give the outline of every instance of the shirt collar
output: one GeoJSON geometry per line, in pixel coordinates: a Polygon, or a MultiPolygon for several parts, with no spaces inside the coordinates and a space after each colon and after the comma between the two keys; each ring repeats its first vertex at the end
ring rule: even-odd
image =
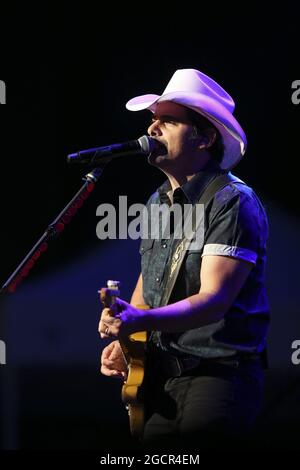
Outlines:
{"type": "MultiPolygon", "coordinates": [[[[195,174],[192,179],[185,183],[180,187],[176,188],[174,192],[174,201],[175,199],[175,195],[182,199],[182,197],[189,203],[195,204],[203,193],[208,184],[217,176],[220,174],[225,173],[225,171],[219,170],[202,170],[195,174]]],[[[168,197],[167,192],[171,190],[171,185],[168,179],[157,190],[159,194],[161,204],[163,203],[170,202],[168,197]]]]}

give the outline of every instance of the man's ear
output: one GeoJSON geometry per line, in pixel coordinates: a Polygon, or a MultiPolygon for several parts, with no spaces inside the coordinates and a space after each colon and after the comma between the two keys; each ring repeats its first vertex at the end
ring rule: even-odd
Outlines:
{"type": "Polygon", "coordinates": [[[212,146],[216,140],[217,134],[215,130],[211,128],[209,128],[204,131],[203,130],[203,134],[200,138],[199,147],[201,149],[208,148],[212,146]]]}

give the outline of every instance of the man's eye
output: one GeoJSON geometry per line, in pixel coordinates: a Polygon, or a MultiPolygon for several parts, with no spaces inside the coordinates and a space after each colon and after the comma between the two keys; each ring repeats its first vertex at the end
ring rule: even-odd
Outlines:
{"type": "Polygon", "coordinates": [[[162,124],[168,123],[174,125],[178,124],[178,121],[170,118],[164,118],[158,119],[152,118],[151,123],[152,124],[157,121],[158,121],[162,124]]]}
{"type": "Polygon", "coordinates": [[[177,123],[177,121],[173,119],[169,118],[165,118],[167,119],[163,119],[162,122],[166,123],[175,124],[177,123]]]}
{"type": "Polygon", "coordinates": [[[169,124],[176,126],[178,123],[178,121],[176,120],[170,120],[172,119],[165,121],[169,124]]]}

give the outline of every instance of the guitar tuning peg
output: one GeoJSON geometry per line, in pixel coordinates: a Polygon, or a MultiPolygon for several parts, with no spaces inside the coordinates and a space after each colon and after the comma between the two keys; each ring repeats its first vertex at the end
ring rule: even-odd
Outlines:
{"type": "Polygon", "coordinates": [[[121,281],[109,280],[107,282],[107,287],[110,288],[115,289],[119,289],[121,283],[119,282],[121,281]]]}

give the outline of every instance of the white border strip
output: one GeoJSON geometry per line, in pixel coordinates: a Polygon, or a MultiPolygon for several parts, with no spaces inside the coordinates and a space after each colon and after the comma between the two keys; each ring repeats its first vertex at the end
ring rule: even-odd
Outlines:
{"type": "Polygon", "coordinates": [[[216,255],[227,256],[235,258],[243,259],[256,265],[257,258],[257,254],[252,251],[247,249],[234,246],[225,245],[221,244],[208,244],[204,246],[202,256],[209,255],[216,255]]]}

